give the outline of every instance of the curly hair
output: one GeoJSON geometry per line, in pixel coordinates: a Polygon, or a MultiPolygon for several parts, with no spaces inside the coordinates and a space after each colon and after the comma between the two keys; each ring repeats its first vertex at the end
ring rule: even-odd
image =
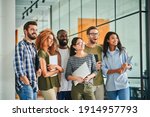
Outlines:
{"type": "MultiPolygon", "coordinates": [[[[48,29],[45,29],[42,31],[40,33],[37,37],[35,44],[36,42],[36,46],[37,50],[42,49],[43,49],[43,44],[45,40],[48,40],[50,35],[54,36],[53,37],[53,40],[57,40],[56,39],[53,32],[51,31],[53,30],[46,28],[48,29]]],[[[54,46],[54,44],[51,45],[54,46]]]]}

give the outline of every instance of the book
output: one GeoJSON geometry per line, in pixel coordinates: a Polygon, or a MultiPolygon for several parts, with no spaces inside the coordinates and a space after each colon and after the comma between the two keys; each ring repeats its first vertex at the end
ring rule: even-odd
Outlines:
{"type": "MultiPolygon", "coordinates": [[[[86,62],[84,62],[79,68],[74,71],[72,75],[74,76],[78,76],[84,78],[90,74],[90,71],[86,62]]],[[[77,81],[74,81],[74,82],[75,87],[78,83],[77,81]]]]}
{"type": "MultiPolygon", "coordinates": [[[[49,63],[53,65],[58,65],[58,56],[56,55],[51,55],[53,56],[49,56],[49,63]]],[[[50,77],[52,77],[58,75],[56,74],[55,74],[50,77]]],[[[54,71],[56,69],[53,69],[50,71],[54,71]]]]}
{"type": "MultiPolygon", "coordinates": [[[[131,56],[127,58],[127,63],[130,64],[133,57],[134,56],[131,56]]],[[[123,73],[119,75],[117,79],[117,81],[120,81],[124,74],[125,73],[123,73]]]]}
{"type": "Polygon", "coordinates": [[[58,65],[58,59],[57,55],[52,55],[54,56],[50,56],[49,59],[49,63],[51,64],[58,65]]]}

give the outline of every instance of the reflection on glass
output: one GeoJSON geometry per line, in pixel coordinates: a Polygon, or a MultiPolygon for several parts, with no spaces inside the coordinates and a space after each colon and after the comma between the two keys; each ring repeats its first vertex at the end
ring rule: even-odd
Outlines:
{"type": "Polygon", "coordinates": [[[76,33],[79,32],[77,31],[82,29],[79,29],[79,28],[78,25],[81,25],[81,19],[80,21],[81,17],[81,0],[70,0],[70,33],[71,35],[76,33]]]}
{"type": "Polygon", "coordinates": [[[128,76],[131,77],[140,77],[140,70],[141,68],[139,60],[140,62],[140,45],[139,28],[139,14],[136,14],[119,20],[116,22],[116,32],[119,34],[120,38],[121,41],[123,46],[125,47],[127,51],[129,56],[133,56],[133,59],[132,62],[134,70],[133,68],[132,70],[128,72],[128,76]],[[136,49],[136,53],[135,51],[136,49]]]}
{"type": "Polygon", "coordinates": [[[60,0],[60,29],[64,29],[69,32],[69,0],[60,0]]]}
{"type": "Polygon", "coordinates": [[[52,29],[55,34],[58,33],[56,32],[60,29],[59,22],[60,24],[59,19],[59,2],[57,3],[55,3],[52,8],[52,13],[53,11],[52,16],[52,29]]]}
{"type": "Polygon", "coordinates": [[[97,0],[97,25],[99,25],[105,23],[98,20],[100,20],[109,21],[114,20],[115,16],[114,18],[114,13],[115,9],[114,8],[115,4],[114,6],[114,0],[97,0]]]}
{"type": "Polygon", "coordinates": [[[116,18],[118,18],[129,14],[133,13],[137,11],[139,11],[139,0],[116,0],[116,18]]]}
{"type": "Polygon", "coordinates": [[[96,26],[96,13],[95,4],[95,0],[82,0],[82,30],[86,30],[89,26],[96,26]]]}

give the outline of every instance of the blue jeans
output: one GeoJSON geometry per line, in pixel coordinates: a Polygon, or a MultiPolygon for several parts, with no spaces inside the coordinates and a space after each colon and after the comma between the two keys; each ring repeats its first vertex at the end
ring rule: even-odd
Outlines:
{"type": "Polygon", "coordinates": [[[34,92],[31,86],[29,85],[24,85],[19,92],[16,93],[19,95],[20,100],[36,100],[37,98],[37,92],[34,92]]]}
{"type": "Polygon", "coordinates": [[[107,96],[108,100],[130,100],[130,96],[129,87],[127,88],[114,91],[107,91],[107,96]]]}
{"type": "Polygon", "coordinates": [[[58,92],[57,95],[57,99],[60,100],[71,100],[71,91],[60,91],[62,92],[58,92]]]}

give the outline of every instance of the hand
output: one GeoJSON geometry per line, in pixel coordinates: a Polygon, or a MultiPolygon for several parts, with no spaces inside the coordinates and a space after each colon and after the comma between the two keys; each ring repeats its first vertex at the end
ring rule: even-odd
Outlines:
{"type": "Polygon", "coordinates": [[[116,71],[120,74],[121,74],[128,68],[128,64],[127,63],[123,63],[125,64],[122,64],[121,68],[120,68],[116,71]]]}
{"type": "Polygon", "coordinates": [[[127,64],[127,69],[131,70],[132,68],[133,67],[129,64],[127,64]]]}
{"type": "Polygon", "coordinates": [[[38,69],[37,73],[36,71],[37,78],[41,76],[42,70],[40,69],[38,69]]]}
{"type": "Polygon", "coordinates": [[[30,85],[30,83],[27,77],[26,76],[22,76],[21,78],[20,76],[20,80],[26,85],[30,85]]]}
{"type": "Polygon", "coordinates": [[[92,79],[88,76],[84,78],[84,82],[87,83],[92,79]]]}
{"type": "Polygon", "coordinates": [[[50,71],[56,69],[56,65],[48,64],[47,67],[48,71],[50,71]]]}
{"type": "Polygon", "coordinates": [[[128,64],[126,63],[124,63],[121,67],[123,70],[124,71],[128,68],[128,64]]]}
{"type": "Polygon", "coordinates": [[[96,69],[99,71],[100,70],[102,65],[101,61],[98,61],[96,64],[96,69]]]}
{"type": "Polygon", "coordinates": [[[85,80],[81,77],[77,77],[76,81],[79,83],[83,83],[84,81],[85,80]]]}

